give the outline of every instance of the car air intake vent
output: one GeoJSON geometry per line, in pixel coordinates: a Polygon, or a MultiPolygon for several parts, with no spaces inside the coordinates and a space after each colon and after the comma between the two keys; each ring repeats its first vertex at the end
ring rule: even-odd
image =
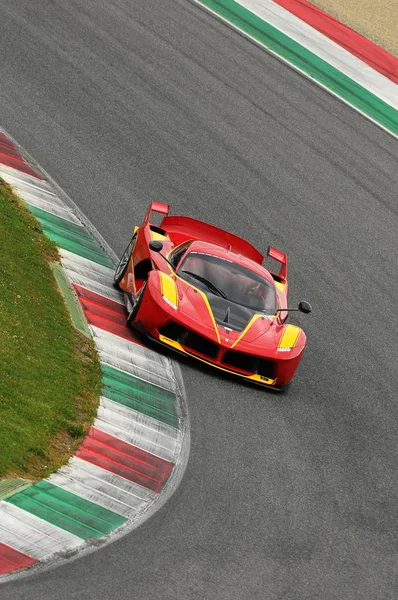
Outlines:
{"type": "Polygon", "coordinates": [[[188,349],[213,359],[217,357],[218,349],[218,345],[215,343],[203,337],[198,334],[187,329],[174,322],[170,322],[159,331],[160,334],[181,344],[188,349]]]}
{"type": "Polygon", "coordinates": [[[222,361],[226,366],[233,367],[240,370],[258,374],[266,377],[270,379],[275,379],[275,365],[273,361],[235,351],[227,351],[224,355],[222,361]]]}
{"type": "Polygon", "coordinates": [[[164,336],[175,341],[180,342],[187,333],[187,329],[174,322],[170,322],[158,331],[159,333],[164,336]]]}

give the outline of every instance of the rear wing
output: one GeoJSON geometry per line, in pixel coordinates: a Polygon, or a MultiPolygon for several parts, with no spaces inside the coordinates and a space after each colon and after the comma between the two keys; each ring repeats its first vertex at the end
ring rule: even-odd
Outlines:
{"type": "Polygon", "coordinates": [[[253,246],[245,240],[235,235],[225,231],[217,227],[190,217],[180,216],[165,216],[161,223],[161,227],[165,230],[176,245],[189,240],[199,240],[220,245],[246,257],[260,264],[263,262],[263,255],[253,246]]]}
{"type": "Polygon", "coordinates": [[[286,281],[287,275],[287,256],[285,253],[281,252],[270,246],[269,245],[266,254],[266,256],[271,258],[275,260],[281,264],[281,266],[278,274],[271,273],[275,278],[283,283],[286,281]]]}
{"type": "Polygon", "coordinates": [[[170,205],[155,201],[152,201],[146,214],[144,221],[144,223],[150,223],[151,215],[152,212],[157,213],[168,216],[170,209],[170,205]]]}

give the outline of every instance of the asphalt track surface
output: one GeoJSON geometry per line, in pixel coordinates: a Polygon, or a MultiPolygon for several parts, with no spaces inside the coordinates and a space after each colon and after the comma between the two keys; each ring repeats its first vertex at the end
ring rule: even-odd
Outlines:
{"type": "Polygon", "coordinates": [[[78,204],[118,254],[152,198],[171,203],[173,213],[188,213],[245,236],[261,249],[271,243],[289,254],[291,304],[305,298],[313,304],[314,314],[300,318],[309,336],[308,350],[288,396],[268,393],[186,363],[182,364],[191,417],[192,439],[190,462],[180,487],[164,507],[140,528],[103,549],[62,566],[0,587],[0,598],[37,600],[190,599],[396,599],[398,595],[397,374],[397,201],[398,179],[396,140],[186,0],[110,1],[0,0],[0,121],[78,204]]]}

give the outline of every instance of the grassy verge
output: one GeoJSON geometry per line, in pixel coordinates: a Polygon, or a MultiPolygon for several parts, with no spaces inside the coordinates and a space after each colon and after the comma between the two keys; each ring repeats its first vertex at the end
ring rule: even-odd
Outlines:
{"type": "Polygon", "coordinates": [[[0,476],[22,476],[36,479],[46,476],[65,462],[82,440],[96,413],[101,384],[101,374],[93,343],[73,328],[62,297],[57,287],[48,262],[58,260],[57,248],[41,232],[40,224],[12,193],[10,188],[0,178],[0,476]]]}
{"type": "Polygon", "coordinates": [[[398,15],[398,0],[311,0],[311,2],[374,42],[398,58],[398,37],[397,33],[398,15]]]}

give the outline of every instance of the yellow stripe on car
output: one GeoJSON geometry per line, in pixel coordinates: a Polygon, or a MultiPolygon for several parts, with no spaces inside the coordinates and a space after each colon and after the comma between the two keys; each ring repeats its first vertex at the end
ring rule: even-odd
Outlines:
{"type": "Polygon", "coordinates": [[[164,241],[166,238],[166,236],[158,232],[152,231],[151,229],[151,241],[164,241]]]}
{"type": "Polygon", "coordinates": [[[286,285],[287,284],[279,282],[274,280],[274,284],[276,288],[285,293],[286,285]]]}
{"type": "Polygon", "coordinates": [[[224,372],[233,374],[245,379],[255,381],[262,384],[271,386],[275,383],[275,379],[271,379],[257,374],[247,375],[228,369],[204,359],[184,349],[181,344],[167,337],[160,334],[159,337],[159,341],[170,346],[183,353],[194,358],[199,361],[215,368],[224,372]]]}
{"type": "Polygon", "coordinates": [[[289,324],[285,328],[281,338],[279,342],[278,349],[293,348],[295,345],[299,336],[300,332],[301,331],[299,327],[289,324]]]}
{"type": "Polygon", "coordinates": [[[230,346],[232,350],[241,340],[257,319],[262,317],[262,315],[260,314],[255,314],[251,319],[248,324],[234,343],[230,346]]]}
{"type": "Polygon", "coordinates": [[[166,344],[172,347],[181,352],[186,353],[183,347],[177,342],[167,337],[160,334],[159,335],[159,339],[161,342],[166,344]]]}
{"type": "Polygon", "coordinates": [[[206,295],[204,292],[176,274],[175,277],[183,281],[196,291],[196,292],[200,294],[204,301],[209,313],[209,315],[212,321],[219,345],[221,342],[216,321],[215,320],[210,304],[206,295]]]}
{"type": "Polygon", "coordinates": [[[221,342],[218,330],[217,324],[214,317],[210,304],[206,295],[206,294],[199,289],[195,288],[202,297],[205,303],[212,321],[216,334],[219,345],[221,342]]]}
{"type": "Polygon", "coordinates": [[[173,279],[167,274],[159,271],[160,282],[161,286],[161,292],[163,297],[170,303],[176,307],[178,306],[178,296],[177,287],[173,279]]]}
{"type": "Polygon", "coordinates": [[[254,374],[250,376],[246,376],[247,379],[252,380],[257,382],[262,383],[269,385],[272,385],[275,381],[275,379],[271,379],[261,375],[257,374],[254,374]]]}

